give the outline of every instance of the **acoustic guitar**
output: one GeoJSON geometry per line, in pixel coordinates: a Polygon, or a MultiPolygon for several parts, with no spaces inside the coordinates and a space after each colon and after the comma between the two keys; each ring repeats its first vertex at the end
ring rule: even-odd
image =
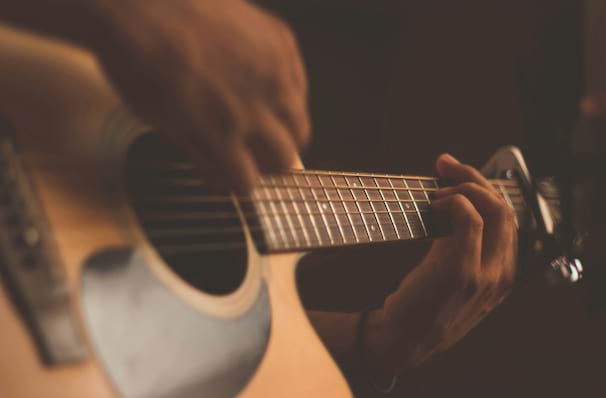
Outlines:
{"type": "MultiPolygon", "coordinates": [[[[74,47],[7,28],[0,28],[0,114],[5,121],[0,126],[0,390],[1,398],[214,397],[351,397],[348,385],[311,326],[298,297],[294,273],[301,255],[314,249],[392,241],[432,238],[430,201],[440,182],[430,177],[302,170],[299,164],[290,174],[266,177],[249,197],[219,195],[208,191],[188,160],[127,113],[91,55],[74,47]]],[[[536,193],[519,150],[505,147],[483,169],[516,213],[519,227],[553,233],[560,217],[557,193],[549,182],[542,183],[547,194],[536,193]]]]}

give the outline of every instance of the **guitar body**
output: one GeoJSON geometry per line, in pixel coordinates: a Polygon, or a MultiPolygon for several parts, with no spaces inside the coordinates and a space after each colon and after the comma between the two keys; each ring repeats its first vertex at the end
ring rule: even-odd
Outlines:
{"type": "MultiPolygon", "coordinates": [[[[144,235],[124,189],[126,156],[132,143],[145,129],[125,112],[91,56],[79,49],[0,27],[0,114],[14,125],[16,133],[14,140],[22,167],[33,190],[67,288],[69,307],[84,350],[79,359],[52,364],[43,361],[29,327],[15,306],[5,279],[0,286],[0,397],[96,398],[125,397],[307,397],[311,396],[350,397],[348,385],[311,326],[299,300],[295,280],[295,270],[300,254],[259,255],[245,226],[243,232],[246,251],[242,281],[227,293],[213,294],[195,288],[167,266],[144,235]]],[[[214,259],[216,268],[223,264],[214,259]]]]}

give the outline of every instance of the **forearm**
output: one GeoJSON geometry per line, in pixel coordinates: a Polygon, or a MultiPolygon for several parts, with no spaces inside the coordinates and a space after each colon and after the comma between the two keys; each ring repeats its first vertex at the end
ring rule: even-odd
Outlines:
{"type": "Polygon", "coordinates": [[[109,9],[106,1],[94,0],[7,0],[0,3],[0,22],[23,29],[69,41],[81,46],[90,47],[95,43],[100,42],[107,31],[106,26],[108,22],[109,9]]]}

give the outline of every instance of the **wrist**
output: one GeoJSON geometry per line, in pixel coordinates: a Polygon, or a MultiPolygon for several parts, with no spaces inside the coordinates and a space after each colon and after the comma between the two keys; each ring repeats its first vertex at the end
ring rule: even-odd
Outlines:
{"type": "Polygon", "coordinates": [[[369,312],[366,316],[363,333],[364,339],[362,342],[370,368],[373,369],[377,377],[388,377],[395,374],[401,367],[401,359],[398,354],[400,343],[398,336],[388,322],[382,309],[378,309],[369,312]]]}

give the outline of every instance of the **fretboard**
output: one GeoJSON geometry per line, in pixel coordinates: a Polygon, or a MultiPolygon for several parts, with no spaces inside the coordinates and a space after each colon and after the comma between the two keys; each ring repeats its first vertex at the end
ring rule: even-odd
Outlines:
{"type": "MultiPolygon", "coordinates": [[[[244,206],[250,206],[248,220],[256,242],[262,251],[273,252],[308,250],[318,248],[404,240],[423,239],[436,237],[431,227],[431,202],[433,194],[439,187],[438,180],[432,177],[404,176],[357,173],[345,173],[314,171],[295,171],[285,175],[265,177],[258,188],[253,191],[250,202],[244,206]]],[[[525,216],[525,206],[522,194],[517,182],[509,180],[491,180],[492,184],[520,219],[525,216]]]]}

